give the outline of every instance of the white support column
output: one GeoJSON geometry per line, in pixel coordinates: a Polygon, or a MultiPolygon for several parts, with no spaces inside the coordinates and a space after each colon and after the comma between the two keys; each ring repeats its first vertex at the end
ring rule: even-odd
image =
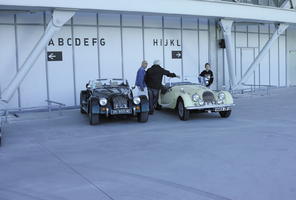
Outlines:
{"type": "Polygon", "coordinates": [[[44,50],[49,41],[53,36],[55,33],[59,31],[62,27],[75,13],[75,11],[65,10],[54,10],[52,16],[52,18],[47,27],[44,33],[40,39],[36,44],[28,56],[18,72],[9,84],[7,88],[3,90],[2,94],[1,101],[8,103],[17,89],[30,71],[38,57],[44,50]]]}
{"type": "Polygon", "coordinates": [[[296,0],[290,0],[292,10],[293,9],[295,9],[296,7],[296,0]]]}
{"type": "Polygon", "coordinates": [[[259,53],[246,72],[245,72],[240,81],[239,81],[234,89],[236,89],[245,81],[249,78],[252,74],[256,67],[258,67],[260,62],[268,52],[272,46],[273,44],[279,37],[288,27],[290,25],[286,24],[279,24],[276,29],[272,36],[259,53]]]}
{"type": "Polygon", "coordinates": [[[228,69],[229,73],[230,83],[231,88],[235,86],[236,84],[235,70],[234,51],[233,46],[231,33],[232,29],[233,20],[223,19],[221,19],[219,23],[221,28],[222,28],[224,38],[226,47],[226,51],[228,64],[228,69]]]}
{"type": "Polygon", "coordinates": [[[295,0],[284,0],[280,7],[280,8],[284,8],[289,9],[295,8],[295,0]]]}

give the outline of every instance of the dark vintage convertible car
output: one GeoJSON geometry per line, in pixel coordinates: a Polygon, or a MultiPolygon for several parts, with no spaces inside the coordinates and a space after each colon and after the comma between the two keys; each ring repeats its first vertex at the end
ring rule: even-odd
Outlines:
{"type": "Polygon", "coordinates": [[[97,80],[89,81],[86,85],[86,90],[82,90],[80,94],[80,111],[84,114],[88,114],[90,124],[93,125],[99,124],[100,118],[104,116],[107,117],[119,115],[121,116],[123,115],[136,116],[139,122],[146,122],[148,119],[149,104],[147,96],[134,96],[131,90],[127,81],[122,79],[95,79],[97,80]]]}

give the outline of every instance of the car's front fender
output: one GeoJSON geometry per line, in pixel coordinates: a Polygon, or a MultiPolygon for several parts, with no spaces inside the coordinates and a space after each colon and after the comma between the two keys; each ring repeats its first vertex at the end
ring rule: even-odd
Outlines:
{"type": "Polygon", "coordinates": [[[100,106],[97,98],[92,97],[91,99],[90,97],[89,104],[89,112],[90,110],[91,109],[93,114],[99,114],[100,112],[100,106]]]}
{"type": "Polygon", "coordinates": [[[222,92],[226,95],[225,96],[224,104],[233,104],[234,103],[233,98],[230,92],[226,91],[224,91],[222,92]]]}
{"type": "Polygon", "coordinates": [[[194,106],[193,101],[192,103],[192,98],[189,94],[185,93],[181,94],[179,94],[179,95],[176,102],[175,101],[175,105],[174,107],[178,106],[177,105],[178,100],[181,98],[183,100],[184,106],[185,108],[190,106],[194,106]]]}
{"type": "Polygon", "coordinates": [[[147,97],[148,96],[142,95],[140,96],[139,96],[141,100],[141,112],[149,112],[149,101],[147,97]]]}

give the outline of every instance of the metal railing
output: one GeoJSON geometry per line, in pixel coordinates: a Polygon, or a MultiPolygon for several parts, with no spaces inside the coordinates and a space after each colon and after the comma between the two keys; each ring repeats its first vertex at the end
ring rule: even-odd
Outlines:
{"type": "Polygon", "coordinates": [[[48,103],[48,105],[47,106],[33,107],[20,108],[10,109],[5,108],[5,106],[2,107],[4,108],[0,108],[0,147],[2,144],[3,134],[4,130],[4,126],[8,121],[8,116],[19,117],[17,113],[20,112],[30,111],[43,110],[45,111],[48,110],[48,112],[52,112],[54,110],[58,110],[60,116],[64,115],[63,114],[62,111],[66,106],[65,104],[55,101],[47,99],[47,100],[44,101],[48,103]],[[55,109],[56,108],[58,109],[55,109]]]}
{"type": "Polygon", "coordinates": [[[262,92],[263,90],[263,93],[261,93],[262,96],[265,95],[269,96],[270,94],[270,90],[273,88],[277,88],[277,86],[271,85],[254,84],[250,84],[242,83],[241,85],[246,87],[246,88],[234,90],[230,90],[230,93],[231,91],[232,95],[241,94],[248,94],[255,95],[259,93],[257,92],[262,92]]]}
{"type": "Polygon", "coordinates": [[[59,115],[63,115],[62,113],[62,109],[66,107],[66,104],[65,104],[55,101],[47,99],[47,100],[44,101],[48,103],[48,111],[50,112],[52,111],[54,106],[53,105],[53,104],[57,106],[58,107],[59,115]]]}

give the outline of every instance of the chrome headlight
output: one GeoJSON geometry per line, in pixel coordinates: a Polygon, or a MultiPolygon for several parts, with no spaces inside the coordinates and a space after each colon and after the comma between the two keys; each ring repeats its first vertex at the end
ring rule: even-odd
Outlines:
{"type": "Polygon", "coordinates": [[[141,100],[140,97],[134,97],[133,99],[133,103],[137,105],[140,104],[141,100]]]}
{"type": "Polygon", "coordinates": [[[200,98],[198,102],[200,106],[203,106],[204,105],[204,101],[201,99],[200,98]]]}
{"type": "Polygon", "coordinates": [[[196,102],[200,99],[200,96],[197,94],[193,94],[195,95],[192,95],[192,99],[195,103],[196,102]]]}
{"type": "Polygon", "coordinates": [[[221,92],[221,93],[218,94],[218,99],[223,100],[225,99],[225,94],[221,92]]]}
{"type": "Polygon", "coordinates": [[[107,105],[107,99],[105,98],[100,98],[99,102],[101,106],[103,106],[107,105]]]}

